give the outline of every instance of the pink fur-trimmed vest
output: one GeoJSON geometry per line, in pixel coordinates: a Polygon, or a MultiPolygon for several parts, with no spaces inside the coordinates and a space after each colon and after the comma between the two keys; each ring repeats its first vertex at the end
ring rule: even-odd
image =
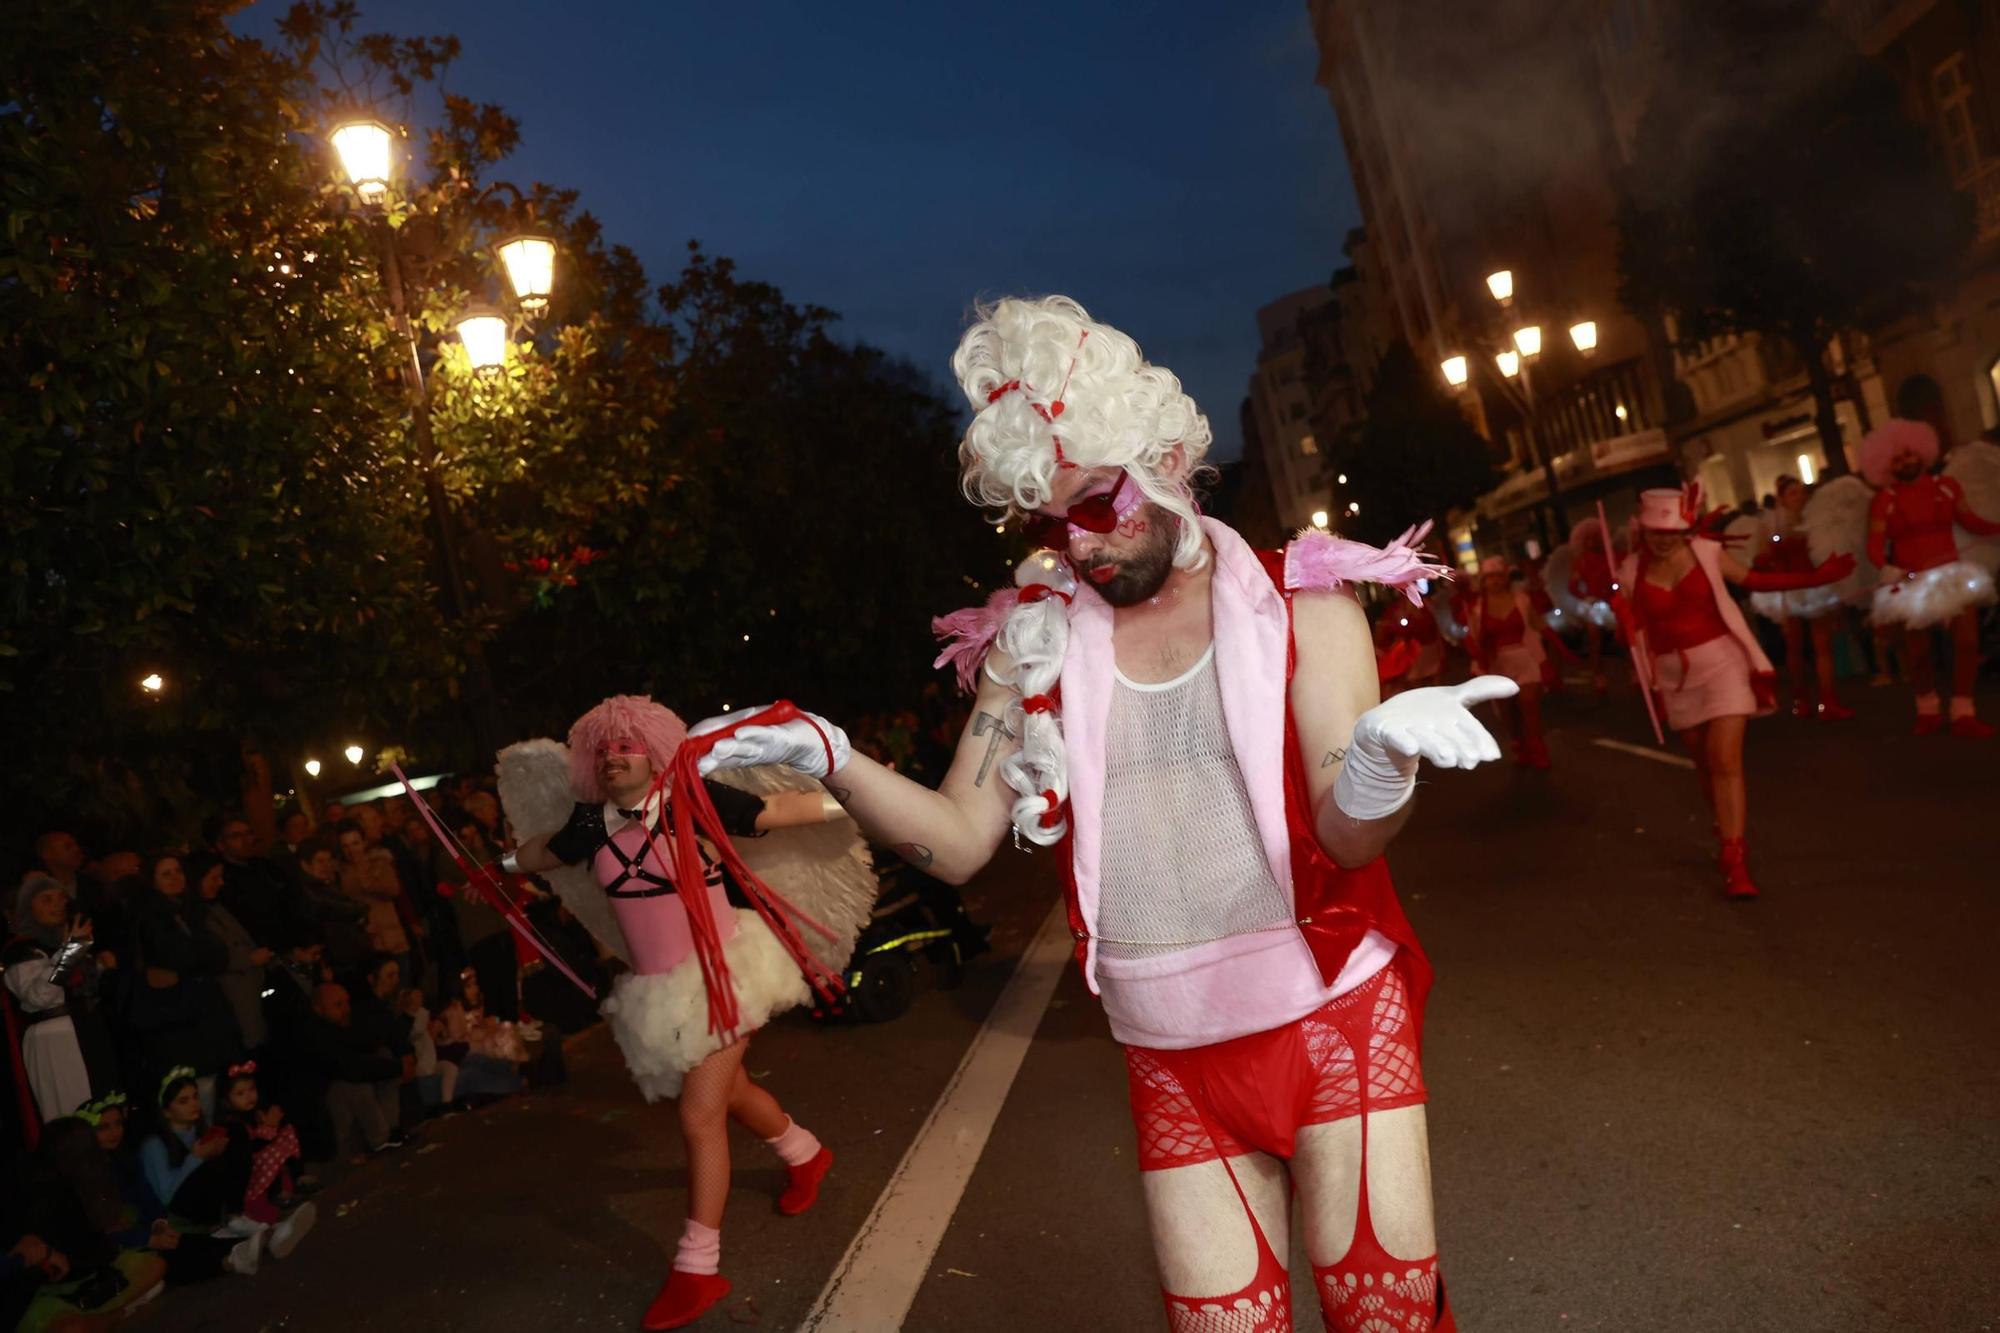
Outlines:
{"type": "MultiPolygon", "coordinates": [[[[1743,651],[1749,665],[1753,693],[1758,705],[1758,716],[1768,715],[1776,710],[1775,670],[1757,641],[1735,601],[1729,594],[1719,564],[1722,547],[1717,541],[1704,538],[1689,538],[1690,549],[1707,580],[1719,613],[1731,636],[1743,651]]],[[[1645,630],[1641,599],[1637,596],[1638,582],[1642,575],[1639,552],[1635,550],[1619,566],[1619,580],[1626,605],[1630,608],[1638,633],[1645,630]]],[[[1652,662],[1644,662],[1645,688],[1656,690],[1652,662]]]]}
{"type": "MultiPolygon", "coordinates": [[[[1284,554],[1255,552],[1228,526],[1204,517],[1201,521],[1216,558],[1211,587],[1215,664],[1226,726],[1272,876],[1291,899],[1296,921],[1325,987],[1338,987],[1343,970],[1372,931],[1396,946],[1412,992],[1413,1012],[1420,1018],[1431,970],[1399,905],[1385,864],[1380,858],[1352,872],[1336,866],[1318,844],[1312,803],[1289,701],[1289,684],[1295,664],[1284,554]]],[[[1061,674],[1061,705],[1069,782],[1069,831],[1063,841],[1068,912],[1078,960],[1093,993],[1098,991],[1095,931],[1099,893],[1109,717],[1114,687],[1113,609],[1086,585],[1080,587],[1069,611],[1070,639],[1061,674]]],[[[1224,994],[1209,997],[1212,1003],[1228,1003],[1224,994]]]]}

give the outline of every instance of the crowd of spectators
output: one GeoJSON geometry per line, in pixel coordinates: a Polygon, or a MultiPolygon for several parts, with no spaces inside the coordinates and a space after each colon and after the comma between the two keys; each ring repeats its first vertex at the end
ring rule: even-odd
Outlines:
{"type": "MultiPolygon", "coordinates": [[[[156,851],[89,850],[67,829],[44,830],[11,897],[3,969],[10,1118],[0,1219],[0,1328],[80,1327],[176,1284],[255,1271],[263,1257],[285,1257],[314,1223],[308,1196],[331,1165],[350,1166],[404,1146],[427,1117],[486,1105],[530,1086],[562,1080],[560,1034],[593,1020],[592,1006],[516,942],[516,931],[460,865],[496,862],[508,839],[491,787],[468,779],[438,793],[443,823],[461,846],[447,850],[405,797],[286,812],[263,826],[236,813],[208,819],[197,844],[156,851]]],[[[597,971],[597,951],[553,899],[511,878],[499,889],[582,976],[597,971]]]]}

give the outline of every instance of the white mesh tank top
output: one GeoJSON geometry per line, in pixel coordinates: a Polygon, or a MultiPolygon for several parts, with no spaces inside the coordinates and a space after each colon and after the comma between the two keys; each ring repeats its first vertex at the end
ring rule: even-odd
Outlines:
{"type": "Polygon", "coordinates": [[[1289,900],[1271,873],[1226,727],[1212,643],[1196,665],[1178,678],[1159,684],[1136,684],[1118,672],[1109,716],[1099,898],[1096,925],[1100,958],[1112,961],[1156,957],[1244,934],[1294,931],[1289,900]]]}

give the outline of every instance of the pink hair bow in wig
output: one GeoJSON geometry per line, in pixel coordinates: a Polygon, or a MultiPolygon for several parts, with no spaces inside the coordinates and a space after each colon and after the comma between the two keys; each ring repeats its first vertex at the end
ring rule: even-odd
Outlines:
{"type": "Polygon", "coordinates": [[[938,639],[948,641],[933,664],[934,670],[950,664],[954,667],[961,690],[967,693],[975,692],[979,669],[1008,615],[1019,603],[1022,594],[1015,588],[1006,588],[993,593],[983,606],[967,608],[932,619],[932,629],[938,639]]]}
{"type": "Polygon", "coordinates": [[[1412,604],[1422,605],[1422,595],[1416,585],[1422,579],[1451,578],[1451,569],[1418,549],[1433,527],[1430,521],[1408,529],[1381,549],[1320,531],[1306,532],[1288,544],[1285,554],[1284,584],[1288,591],[1331,591],[1356,582],[1370,582],[1401,590],[1412,604]]]}

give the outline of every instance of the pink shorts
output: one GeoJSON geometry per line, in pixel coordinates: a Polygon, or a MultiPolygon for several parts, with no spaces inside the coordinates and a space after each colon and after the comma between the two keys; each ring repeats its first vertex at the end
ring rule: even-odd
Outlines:
{"type": "Polygon", "coordinates": [[[1723,716],[1754,716],[1759,708],[1751,682],[1750,663],[1734,637],[1724,634],[1685,650],[1659,653],[1654,656],[1656,679],[1669,727],[1682,731],[1723,716]]]}
{"type": "Polygon", "coordinates": [[[1300,1128],[1427,1101],[1407,988],[1399,956],[1368,981],[1300,1019],[1271,1030],[1205,1046],[1175,1050],[1127,1046],[1128,1080],[1142,1170],[1160,1170],[1258,1151],[1290,1159],[1300,1128]]]}

